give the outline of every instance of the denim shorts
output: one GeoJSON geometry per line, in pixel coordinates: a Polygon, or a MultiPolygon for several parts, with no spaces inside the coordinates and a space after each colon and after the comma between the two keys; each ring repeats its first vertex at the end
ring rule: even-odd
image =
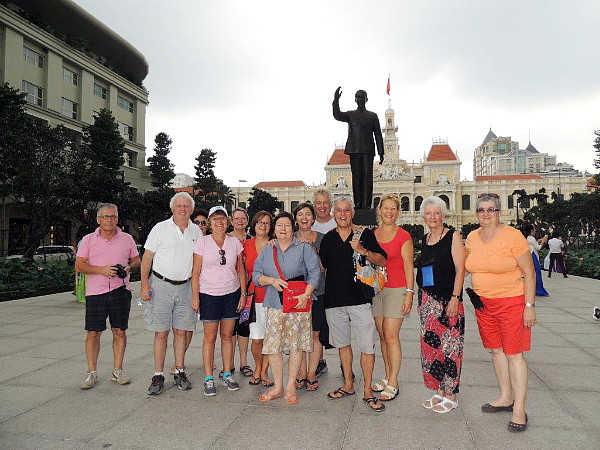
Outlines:
{"type": "Polygon", "coordinates": [[[200,317],[203,322],[218,322],[222,320],[236,320],[240,317],[237,308],[240,300],[241,290],[239,287],[237,290],[231,293],[223,295],[215,296],[200,292],[200,317]]]}

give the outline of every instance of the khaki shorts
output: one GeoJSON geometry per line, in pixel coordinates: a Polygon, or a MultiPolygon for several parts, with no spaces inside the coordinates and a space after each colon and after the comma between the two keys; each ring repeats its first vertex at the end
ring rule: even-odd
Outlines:
{"type": "Polygon", "coordinates": [[[410,313],[405,316],[402,315],[402,306],[404,302],[407,288],[404,287],[400,288],[385,288],[384,286],[383,290],[374,297],[372,302],[373,306],[373,316],[378,317],[401,318],[410,317],[410,313]]]}
{"type": "Polygon", "coordinates": [[[351,345],[351,331],[354,331],[357,344],[361,353],[370,354],[375,354],[375,342],[374,338],[375,328],[375,323],[370,304],[358,305],[325,309],[330,334],[329,336],[330,344],[338,348],[345,347],[351,345]]]}
{"type": "Polygon", "coordinates": [[[148,331],[159,332],[170,330],[171,328],[188,331],[194,331],[196,326],[197,319],[197,315],[191,307],[191,302],[192,294],[190,281],[181,285],[173,285],[152,275],[150,278],[150,283],[154,294],[151,299],[145,303],[144,320],[148,331]]]}

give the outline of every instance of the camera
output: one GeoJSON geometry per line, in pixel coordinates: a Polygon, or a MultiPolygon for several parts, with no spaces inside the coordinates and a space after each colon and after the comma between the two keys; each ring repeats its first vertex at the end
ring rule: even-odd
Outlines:
{"type": "Polygon", "coordinates": [[[127,277],[127,273],[124,266],[120,264],[117,264],[112,267],[116,268],[116,274],[119,278],[123,279],[127,277]]]}

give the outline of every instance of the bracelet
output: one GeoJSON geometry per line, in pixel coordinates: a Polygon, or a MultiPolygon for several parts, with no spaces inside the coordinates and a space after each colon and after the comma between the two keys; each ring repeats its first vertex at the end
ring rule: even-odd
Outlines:
{"type": "Polygon", "coordinates": [[[414,293],[414,290],[410,288],[408,288],[407,287],[406,292],[414,293]]]}
{"type": "Polygon", "coordinates": [[[460,299],[460,296],[457,294],[453,294],[452,293],[451,298],[454,297],[458,299],[460,299]]]}
{"type": "Polygon", "coordinates": [[[527,302],[526,301],[525,306],[528,307],[535,308],[535,303],[527,302]]]}

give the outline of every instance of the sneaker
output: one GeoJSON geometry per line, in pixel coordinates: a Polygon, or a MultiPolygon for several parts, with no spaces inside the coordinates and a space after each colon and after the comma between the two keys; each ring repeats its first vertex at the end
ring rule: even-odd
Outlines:
{"type": "Polygon", "coordinates": [[[187,377],[184,371],[174,374],[174,382],[178,389],[183,390],[188,390],[192,388],[192,384],[187,378],[187,377]]]}
{"type": "Polygon", "coordinates": [[[113,370],[111,378],[111,380],[116,382],[121,385],[125,385],[130,383],[130,378],[126,376],[123,369],[119,369],[117,370],[113,370]]]}
{"type": "Polygon", "coordinates": [[[320,377],[323,374],[327,372],[328,372],[328,368],[326,360],[322,359],[320,359],[316,371],[316,377],[320,377]]]}
{"type": "Polygon", "coordinates": [[[211,379],[204,382],[204,395],[211,396],[215,396],[217,393],[216,388],[214,384],[214,380],[211,379]]]}
{"type": "Polygon", "coordinates": [[[598,306],[597,305],[594,309],[593,318],[596,320],[600,321],[600,307],[598,306]]]}
{"type": "Polygon", "coordinates": [[[98,380],[97,374],[94,370],[94,372],[88,372],[86,376],[80,385],[81,389],[89,389],[93,387],[94,387],[98,380]]]}
{"type": "Polygon", "coordinates": [[[151,395],[159,395],[162,393],[164,386],[165,379],[163,375],[156,375],[152,377],[152,381],[150,386],[148,389],[148,394],[151,395]]]}
{"type": "Polygon", "coordinates": [[[232,391],[236,391],[240,389],[240,387],[238,383],[234,380],[232,376],[229,376],[222,379],[223,386],[227,386],[228,390],[232,391]]]}

